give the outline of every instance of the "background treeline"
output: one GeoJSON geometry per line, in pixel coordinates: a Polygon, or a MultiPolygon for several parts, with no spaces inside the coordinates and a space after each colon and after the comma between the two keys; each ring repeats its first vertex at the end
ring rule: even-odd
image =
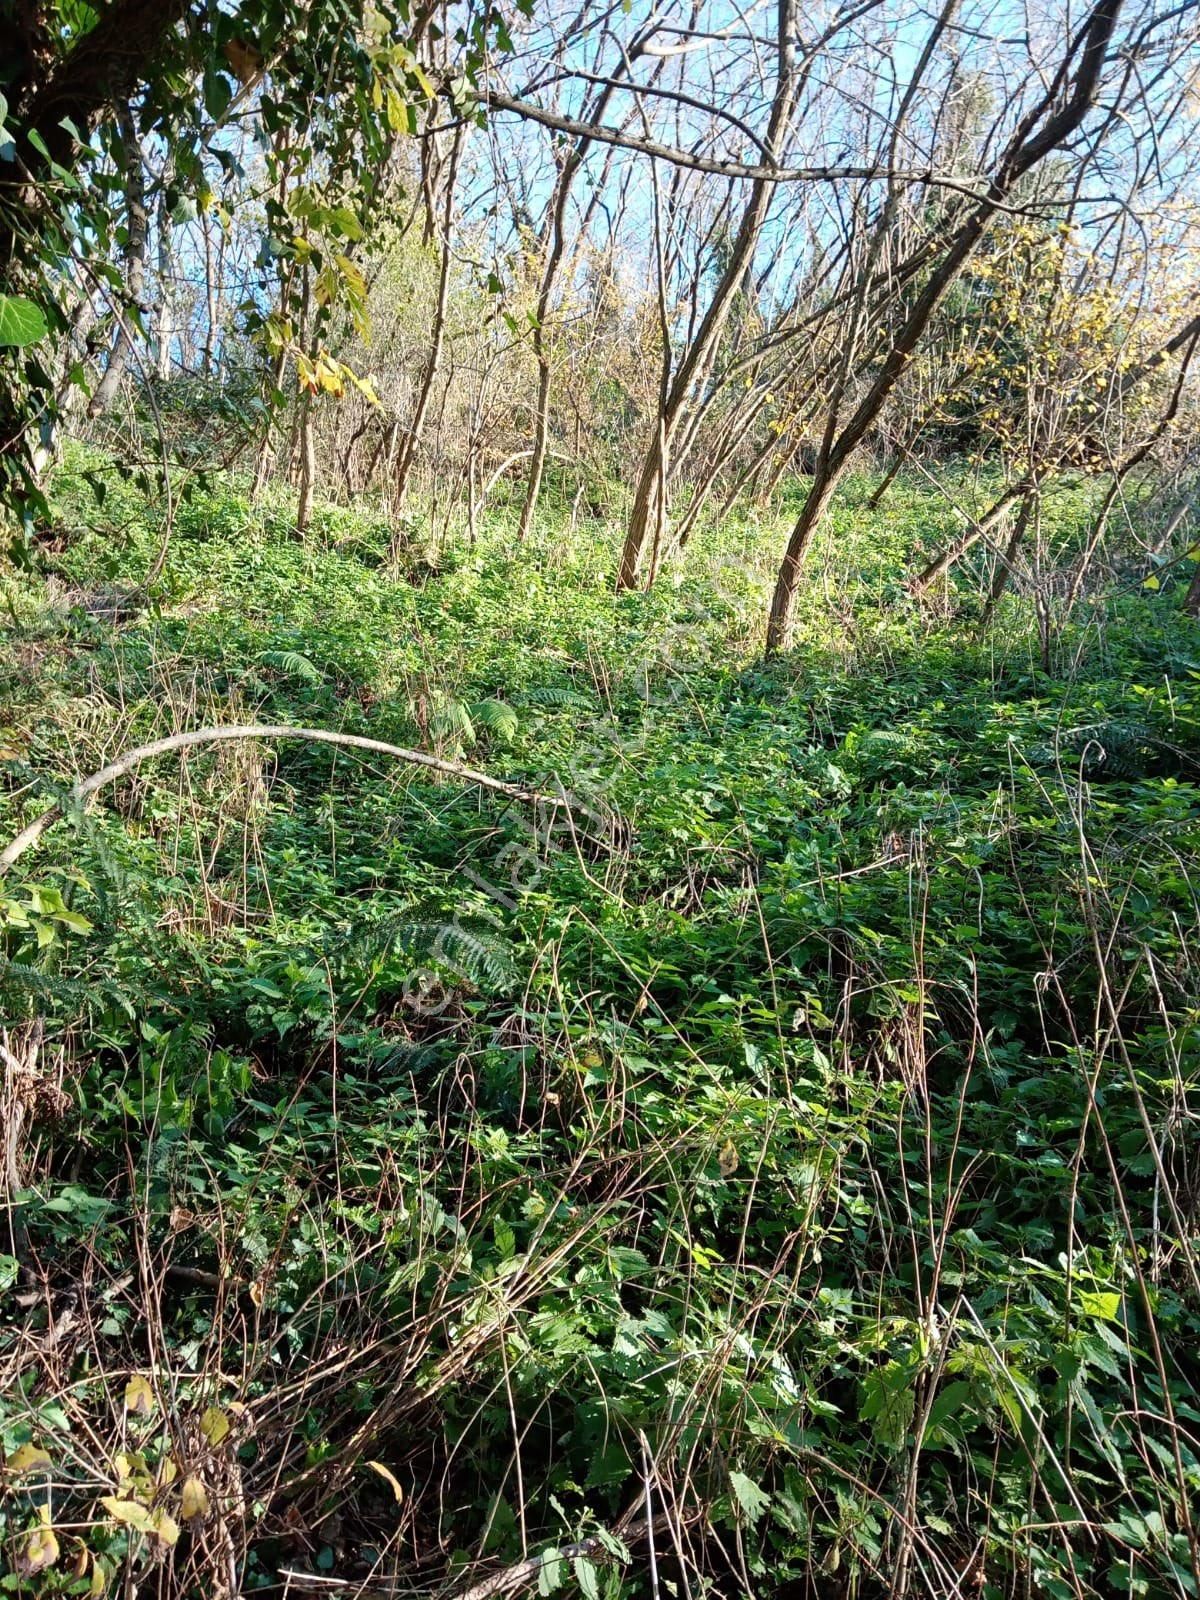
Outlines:
{"type": "MultiPolygon", "coordinates": [[[[924,22],[879,1],[804,17],[786,3],[742,21],[715,8],[670,21],[636,11],[516,16],[472,110],[435,92],[457,69],[453,11],[414,40],[408,66],[430,93],[423,105],[376,94],[394,136],[361,203],[362,141],[318,140],[261,114],[265,63],[233,51],[203,139],[176,148],[133,103],[106,130],[110,159],[94,173],[115,212],[110,258],[70,267],[59,366],[60,398],[93,419],[98,436],[159,466],[230,464],[296,490],[298,526],[308,524],[316,484],[328,498],[373,497],[396,525],[436,544],[474,531],[485,506],[512,505],[524,538],[545,501],[612,520],[622,586],[647,582],[684,547],[698,520],[749,496],[765,504],[786,479],[812,478],[777,581],[768,646],[786,643],[803,556],[841,475],[864,451],[884,468],[986,463],[987,483],[963,509],[963,535],[910,576],[925,585],[978,542],[989,558],[988,588],[1031,575],[1073,604],[1109,545],[1135,483],[1167,482],[1160,531],[1142,558],[1171,561],[1187,551],[1197,305],[1194,54],[1191,13],[1102,7],[1075,29],[1055,13],[1019,39],[955,3],[924,22]],[[1040,488],[1064,469],[1105,476],[1111,488],[1085,547],[1048,556],[1038,543],[1040,488]]],[[[309,125],[333,114],[314,100],[309,125]]]]}

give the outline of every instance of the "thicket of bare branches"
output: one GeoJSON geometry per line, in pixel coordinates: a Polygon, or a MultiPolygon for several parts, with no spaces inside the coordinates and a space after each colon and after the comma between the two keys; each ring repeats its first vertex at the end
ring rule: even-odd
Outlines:
{"type": "MultiPolygon", "coordinates": [[[[620,586],[651,582],[705,514],[797,481],[801,500],[771,609],[768,647],[784,646],[806,552],[842,476],[860,461],[935,472],[948,457],[990,464],[993,492],[965,511],[963,536],[912,577],[924,589],[981,540],[996,547],[1003,582],[1018,563],[1041,483],[1066,468],[1108,475],[1112,492],[1095,541],[1124,488],[1155,463],[1179,470],[1195,402],[1189,367],[1197,328],[1196,19],[1194,8],[1100,0],[1086,13],[1041,9],[1020,27],[988,5],[951,0],[926,18],[888,0],[803,10],[780,0],[735,12],[711,3],[679,11],[544,7],[518,25],[473,108],[456,96],[438,28],[422,44],[432,94],[394,160],[386,225],[335,250],[312,220],[311,194],[336,204],[339,175],[296,169],[291,205],[310,254],[289,261],[301,310],[265,350],[241,332],[279,297],[262,216],[253,98],[209,153],[212,176],[177,174],[131,115],[124,140],[129,218],[120,292],[81,284],[76,353],[92,351],[102,372],[89,409],[123,431],[134,407],[154,453],[184,445],[295,485],[302,528],[314,496],[375,497],[396,522],[395,549],[407,540],[406,513],[425,531],[474,535],[481,511],[504,495],[525,538],[547,499],[613,519],[620,586]],[[241,173],[235,205],[217,179],[233,163],[241,173]]],[[[1077,596],[1087,559],[1068,582],[1077,596]]]]}

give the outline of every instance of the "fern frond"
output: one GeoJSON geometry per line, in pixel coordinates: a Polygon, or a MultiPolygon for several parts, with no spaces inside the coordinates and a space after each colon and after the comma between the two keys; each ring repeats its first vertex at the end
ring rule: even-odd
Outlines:
{"type": "Polygon", "coordinates": [[[260,653],[257,658],[258,664],[267,666],[308,683],[318,684],[325,682],[325,675],[308,657],[294,650],[267,650],[260,653]]]}
{"type": "Polygon", "coordinates": [[[381,918],[365,926],[360,925],[325,946],[328,952],[336,951],[369,964],[400,953],[416,966],[426,966],[449,973],[455,981],[481,991],[505,991],[516,981],[516,970],[507,946],[496,935],[463,925],[460,921],[414,918],[409,911],[381,918]]]}
{"type": "Polygon", "coordinates": [[[58,1015],[80,1015],[88,1011],[116,1005],[132,1015],[134,1009],[130,997],[114,984],[103,982],[89,983],[52,975],[23,963],[4,961],[0,965],[0,1007],[11,1016],[41,1014],[56,1008],[58,1015]]]}
{"type": "Polygon", "coordinates": [[[513,708],[504,702],[495,698],[472,704],[468,710],[475,724],[486,729],[506,742],[515,737],[519,727],[519,720],[513,708]]]}
{"type": "Polygon", "coordinates": [[[596,710],[595,702],[593,698],[576,689],[564,686],[550,685],[532,688],[523,697],[527,703],[554,709],[567,709],[596,710]]]}
{"type": "Polygon", "coordinates": [[[1030,755],[1037,764],[1056,765],[1063,761],[1082,762],[1085,775],[1092,777],[1105,776],[1134,779],[1146,776],[1155,760],[1171,748],[1148,724],[1134,719],[1108,718],[1097,722],[1061,731],[1053,741],[1037,746],[1030,755]]]}

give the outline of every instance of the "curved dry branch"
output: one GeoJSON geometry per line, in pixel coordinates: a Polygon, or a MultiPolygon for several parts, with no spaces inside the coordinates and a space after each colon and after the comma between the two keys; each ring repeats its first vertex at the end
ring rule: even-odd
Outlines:
{"type": "Polygon", "coordinates": [[[203,728],[175,734],[133,749],[75,785],[67,802],[56,802],[18,834],[0,854],[0,871],[6,870],[37,840],[48,826],[63,815],[66,804],[79,805],[148,758],[203,744],[254,739],[290,739],[375,752],[457,778],[517,800],[560,807],[566,803],[562,798],[548,796],[492,777],[469,767],[369,737],[332,731],[279,725],[253,724],[203,728]]]}

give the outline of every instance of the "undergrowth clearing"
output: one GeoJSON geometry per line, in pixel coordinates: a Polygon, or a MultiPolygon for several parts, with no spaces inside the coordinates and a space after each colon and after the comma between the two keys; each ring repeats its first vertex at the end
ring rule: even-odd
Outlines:
{"type": "MultiPolygon", "coordinates": [[[[611,530],[548,524],[518,551],[502,509],[469,546],[388,570],[389,527],[369,512],[320,507],[302,544],[285,509],[253,508],[223,479],[178,508],[163,592],[151,603],[120,580],[149,566],[164,534],[155,509],[98,458],[75,454],[53,489],[62,538],[42,555],[49,573],[5,582],[3,840],[76,780],[131,747],[186,727],[260,721],[345,730],[458,760],[570,803],[526,806],[371,756],[254,740],[145,765],[49,831],[4,886],[5,1127],[12,1221],[0,1348],[6,1586],[21,1593],[126,1592],[451,1593],[489,1579],[587,1595],[1200,1595],[1198,1017],[1200,644],[1170,582],[1087,603],[1048,648],[1029,598],[1011,593],[986,633],[967,587],[914,602],[898,576],[953,531],[946,504],[910,481],[874,513],[853,484],[823,531],[839,577],[814,553],[792,653],[765,666],[756,654],[765,593],[787,518],[707,529],[651,592],[613,596],[611,530]]],[[[1063,488],[1053,509],[1067,543],[1086,495],[1063,488]]]]}

